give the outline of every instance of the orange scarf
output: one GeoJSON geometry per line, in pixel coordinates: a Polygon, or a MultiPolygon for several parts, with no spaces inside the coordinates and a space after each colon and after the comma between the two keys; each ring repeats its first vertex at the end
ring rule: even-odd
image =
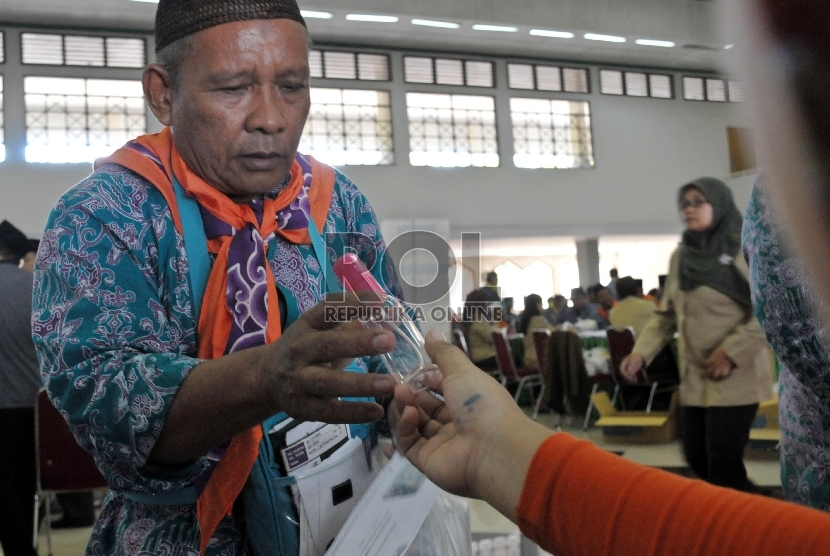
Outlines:
{"type": "MultiPolygon", "coordinates": [[[[174,145],[170,127],[157,134],[140,136],[134,141],[144,152],[126,145],[105,159],[96,161],[96,168],[105,163],[116,163],[129,169],[151,182],[162,194],[169,205],[176,228],[182,234],[182,226],[171,177],[175,176],[188,195],[196,199],[201,207],[237,230],[250,224],[257,229],[267,248],[267,238],[275,232],[294,244],[311,244],[308,229],[278,230],[276,217],[264,218],[261,226],[250,206],[236,203],[207,183],[189,169],[174,145]]],[[[200,553],[204,554],[213,533],[221,520],[231,512],[234,502],[241,491],[257,457],[262,428],[256,426],[233,437],[198,499],[197,514],[201,535],[200,553]]],[[[216,258],[208,280],[198,324],[198,358],[213,359],[224,355],[234,318],[226,303],[228,253],[233,236],[222,236],[208,241],[208,249],[216,258]]],[[[308,192],[312,216],[321,234],[325,225],[334,183],[333,169],[307,156],[312,168],[312,182],[308,192]]],[[[291,167],[291,181],[275,198],[264,200],[263,215],[275,215],[290,205],[300,194],[305,178],[296,159],[291,167]]],[[[268,316],[266,338],[267,343],[277,340],[281,335],[278,296],[273,272],[268,271],[267,279],[268,316]]]]}

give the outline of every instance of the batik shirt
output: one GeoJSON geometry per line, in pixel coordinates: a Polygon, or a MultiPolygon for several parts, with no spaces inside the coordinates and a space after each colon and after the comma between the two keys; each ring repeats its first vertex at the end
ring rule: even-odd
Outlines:
{"type": "Polygon", "coordinates": [[[790,501],[830,511],[830,352],[827,347],[827,337],[818,316],[818,299],[806,281],[805,271],[800,261],[793,256],[778,228],[774,214],[759,181],[753,190],[744,220],[743,237],[744,253],[748,263],[753,306],[769,342],[781,363],[779,378],[779,417],[781,432],[781,477],[784,495],[790,501]]]}
{"type": "MultiPolygon", "coordinates": [[[[169,207],[159,191],[144,179],[120,166],[107,164],[65,193],[52,211],[40,246],[33,300],[33,329],[43,378],[52,399],[69,424],[78,442],[93,455],[113,492],[106,499],[88,545],[87,554],[191,555],[199,552],[199,532],[194,505],[147,505],[127,500],[120,492],[174,491],[192,485],[209,464],[207,457],[179,467],[158,467],[147,461],[160,435],[176,392],[190,371],[202,361],[196,358],[196,323],[182,236],[175,229],[169,207]]],[[[357,253],[374,275],[395,296],[401,293],[390,257],[384,257],[385,248],[371,204],[343,174],[337,171],[326,226],[327,252],[332,261],[348,248],[357,253]]],[[[325,277],[311,245],[295,245],[278,236],[268,254],[278,287],[284,328],[321,300],[326,293],[325,277]]],[[[215,531],[207,552],[211,555],[246,554],[232,517],[226,517],[215,531]]],[[[375,370],[379,359],[358,361],[364,370],[375,370]]]]}

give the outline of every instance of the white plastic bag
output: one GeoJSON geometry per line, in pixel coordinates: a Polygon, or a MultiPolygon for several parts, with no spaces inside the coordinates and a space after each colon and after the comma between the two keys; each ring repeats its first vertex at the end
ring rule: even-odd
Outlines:
{"type": "Polygon", "coordinates": [[[472,544],[469,505],[466,499],[449,494],[442,491],[414,540],[405,554],[409,556],[472,556],[471,548],[472,544]]]}

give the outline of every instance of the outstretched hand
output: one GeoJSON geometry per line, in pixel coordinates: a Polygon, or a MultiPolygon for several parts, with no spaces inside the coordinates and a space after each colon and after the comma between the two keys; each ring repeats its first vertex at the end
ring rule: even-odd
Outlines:
{"type": "Polygon", "coordinates": [[[395,398],[397,446],[407,459],[440,487],[452,493],[486,499],[510,519],[515,519],[515,509],[531,459],[541,443],[552,431],[528,419],[504,387],[471,363],[464,353],[445,341],[440,333],[431,332],[427,337],[426,350],[443,373],[443,382],[430,386],[443,397],[443,401],[426,390],[416,394],[407,386],[400,385],[395,388],[395,398]]]}

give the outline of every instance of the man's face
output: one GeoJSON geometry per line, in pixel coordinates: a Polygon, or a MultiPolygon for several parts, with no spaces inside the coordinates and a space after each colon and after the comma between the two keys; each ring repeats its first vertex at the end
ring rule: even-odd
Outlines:
{"type": "Polygon", "coordinates": [[[612,295],[609,290],[605,289],[601,289],[597,294],[597,299],[599,303],[604,309],[609,310],[613,307],[614,300],[612,295]]]}
{"type": "Polygon", "coordinates": [[[181,65],[178,90],[172,92],[170,119],[175,144],[189,168],[210,184],[238,202],[244,202],[273,190],[289,174],[310,107],[307,33],[300,23],[285,18],[237,22],[219,25],[194,34],[191,52],[181,65]]]}
{"type": "Polygon", "coordinates": [[[29,272],[33,272],[37,253],[33,251],[29,251],[24,257],[21,264],[21,268],[29,272]]]}

